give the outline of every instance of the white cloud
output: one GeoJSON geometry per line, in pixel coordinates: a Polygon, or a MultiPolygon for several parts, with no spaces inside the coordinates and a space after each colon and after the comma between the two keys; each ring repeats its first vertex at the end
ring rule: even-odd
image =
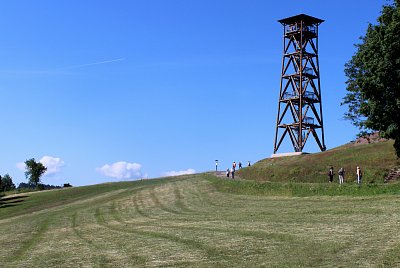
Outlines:
{"type": "MultiPolygon", "coordinates": [[[[60,172],[61,171],[61,167],[64,166],[64,162],[61,158],[49,156],[44,156],[38,161],[43,164],[47,169],[44,175],[53,175],[60,172]]],[[[16,164],[16,167],[21,170],[24,171],[26,170],[26,166],[24,162],[20,162],[16,164]]]]}
{"type": "Polygon", "coordinates": [[[64,166],[64,162],[61,158],[48,156],[44,156],[38,161],[43,164],[47,169],[44,175],[53,175],[60,172],[62,166],[64,166]]]}
{"type": "Polygon", "coordinates": [[[143,175],[141,171],[142,165],[137,163],[130,163],[123,161],[119,161],[121,162],[117,162],[110,164],[105,164],[105,165],[101,167],[96,169],[97,171],[105,176],[110,178],[121,179],[127,180],[132,179],[147,177],[147,175],[143,175]]]}
{"type": "Polygon", "coordinates": [[[25,171],[25,163],[24,162],[20,162],[16,164],[16,167],[20,170],[25,171]]]}
{"type": "Polygon", "coordinates": [[[188,170],[178,171],[170,171],[164,172],[163,171],[162,176],[168,177],[169,176],[178,176],[182,175],[193,174],[197,172],[193,169],[186,169],[188,170]]]}

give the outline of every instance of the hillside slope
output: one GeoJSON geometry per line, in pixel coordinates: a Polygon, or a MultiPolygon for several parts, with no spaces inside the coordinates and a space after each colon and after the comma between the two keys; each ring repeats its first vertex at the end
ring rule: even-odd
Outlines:
{"type": "MultiPolygon", "coordinates": [[[[0,267],[394,267],[400,264],[400,235],[398,231],[400,216],[399,184],[382,184],[375,187],[395,189],[393,193],[376,196],[320,196],[296,197],[289,195],[269,195],[234,194],[224,191],[225,183],[233,183],[239,188],[254,182],[221,179],[209,174],[198,174],[165,179],[105,184],[15,196],[18,202],[3,204],[0,208],[8,213],[0,215],[0,249],[0,267]]],[[[323,186],[368,191],[370,185],[359,186],[348,184],[342,187],[337,184],[315,183],[323,186]]],[[[304,186],[308,183],[291,183],[304,186]]],[[[287,183],[262,183],[266,185],[287,183]]]]}
{"type": "Polygon", "coordinates": [[[249,180],[279,182],[288,182],[292,181],[299,182],[326,182],[328,179],[327,173],[330,166],[333,166],[335,171],[335,179],[337,182],[337,172],[340,167],[345,168],[347,182],[353,182],[356,178],[356,167],[360,166],[364,173],[363,182],[383,182],[384,178],[388,171],[394,167],[399,166],[400,162],[397,159],[393,147],[393,141],[385,141],[377,143],[356,145],[352,144],[348,144],[323,152],[298,156],[275,158],[267,158],[256,163],[252,166],[241,170],[237,173],[241,178],[249,180]]]}

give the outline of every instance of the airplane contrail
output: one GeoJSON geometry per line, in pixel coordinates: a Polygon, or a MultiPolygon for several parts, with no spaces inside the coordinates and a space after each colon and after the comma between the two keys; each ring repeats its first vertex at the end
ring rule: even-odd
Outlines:
{"type": "Polygon", "coordinates": [[[109,60],[98,62],[89,63],[85,64],[70,66],[61,68],[58,70],[65,70],[78,68],[90,66],[104,64],[115,62],[122,61],[126,59],[124,58],[119,58],[117,59],[109,60]]]}

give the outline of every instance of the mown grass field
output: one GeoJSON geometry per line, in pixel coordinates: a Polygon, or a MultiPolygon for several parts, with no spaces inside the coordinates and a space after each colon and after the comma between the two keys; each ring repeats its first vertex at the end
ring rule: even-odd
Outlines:
{"type": "Polygon", "coordinates": [[[22,195],[5,200],[0,206],[0,267],[213,267],[400,267],[400,188],[398,184],[367,186],[318,184],[257,184],[245,181],[226,181],[209,174],[199,174],[173,178],[97,185],[22,195]],[[342,195],[329,194],[333,191],[342,191],[342,195]]]}

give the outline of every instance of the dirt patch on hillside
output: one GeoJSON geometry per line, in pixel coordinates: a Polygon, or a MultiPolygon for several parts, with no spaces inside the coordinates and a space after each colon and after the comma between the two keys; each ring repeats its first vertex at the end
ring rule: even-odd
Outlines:
{"type": "Polygon", "coordinates": [[[382,138],[379,134],[379,132],[376,132],[369,135],[362,136],[358,138],[355,141],[351,142],[355,145],[367,144],[374,143],[383,142],[388,140],[389,139],[382,138]]]}

